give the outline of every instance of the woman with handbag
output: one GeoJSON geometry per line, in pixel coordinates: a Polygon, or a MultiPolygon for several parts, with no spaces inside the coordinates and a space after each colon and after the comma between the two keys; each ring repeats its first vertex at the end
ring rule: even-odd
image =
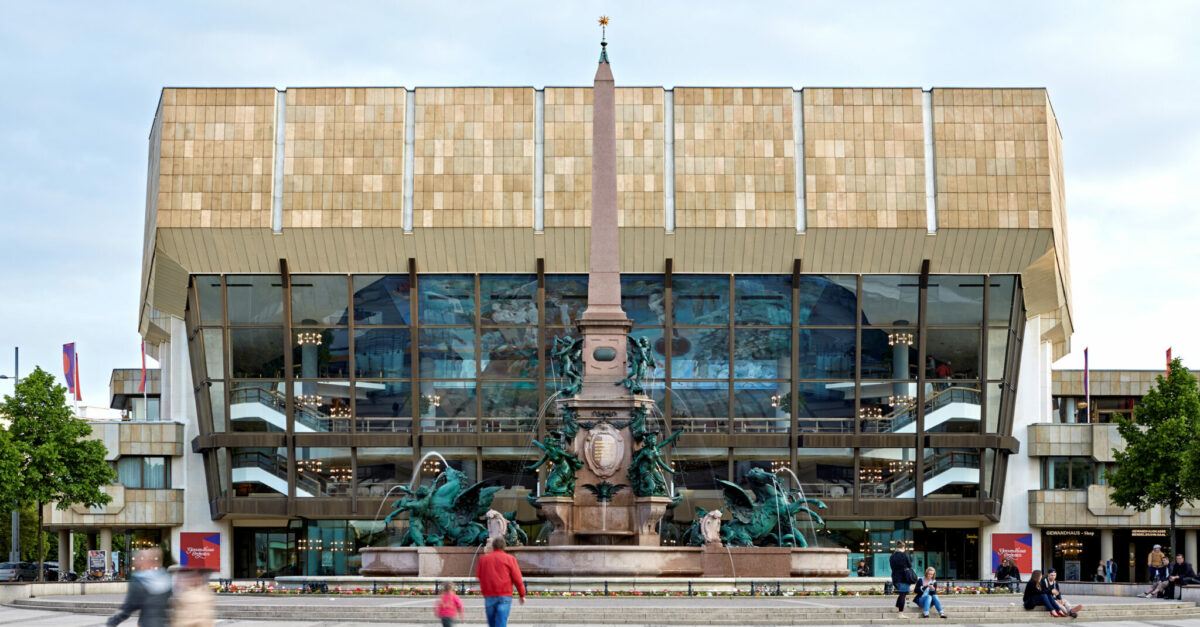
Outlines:
{"type": "Polygon", "coordinates": [[[896,606],[899,618],[907,618],[903,612],[907,595],[912,585],[918,582],[918,578],[913,570],[910,557],[901,549],[894,552],[891,556],[889,562],[891,569],[892,582],[897,592],[896,606]]]}

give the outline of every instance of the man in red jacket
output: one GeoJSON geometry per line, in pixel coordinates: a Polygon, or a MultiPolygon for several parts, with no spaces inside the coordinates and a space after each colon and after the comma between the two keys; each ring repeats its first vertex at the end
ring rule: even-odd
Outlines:
{"type": "Polygon", "coordinates": [[[479,558],[476,571],[482,593],[485,598],[485,611],[489,627],[506,627],[511,607],[513,587],[515,586],[519,594],[521,604],[525,603],[526,592],[520,570],[514,557],[505,551],[506,545],[503,537],[497,537],[492,542],[492,551],[479,558]]]}

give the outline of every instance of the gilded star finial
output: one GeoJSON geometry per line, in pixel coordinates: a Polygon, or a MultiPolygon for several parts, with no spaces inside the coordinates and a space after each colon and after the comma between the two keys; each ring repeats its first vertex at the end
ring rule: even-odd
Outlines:
{"type": "Polygon", "coordinates": [[[602,39],[601,43],[602,49],[600,60],[601,63],[608,63],[609,61],[606,49],[607,44],[606,41],[606,28],[610,20],[609,16],[603,15],[599,17],[598,22],[602,29],[602,39]]]}

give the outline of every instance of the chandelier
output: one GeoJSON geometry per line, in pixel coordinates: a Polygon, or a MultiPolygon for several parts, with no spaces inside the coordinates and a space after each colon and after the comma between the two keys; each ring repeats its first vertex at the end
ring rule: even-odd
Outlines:
{"type": "Polygon", "coordinates": [[[873,405],[859,407],[859,415],[860,419],[877,419],[882,417],[882,410],[879,406],[873,405]]]}
{"type": "Polygon", "coordinates": [[[914,344],[914,334],[910,332],[894,332],[888,334],[888,342],[890,346],[902,345],[911,346],[914,344]]]}
{"type": "Polygon", "coordinates": [[[296,338],[296,343],[301,346],[310,345],[320,346],[322,343],[322,334],[314,331],[298,332],[296,338]]]}
{"type": "Polygon", "coordinates": [[[320,394],[301,394],[296,396],[297,403],[307,406],[318,406],[322,404],[323,398],[320,394]]]}

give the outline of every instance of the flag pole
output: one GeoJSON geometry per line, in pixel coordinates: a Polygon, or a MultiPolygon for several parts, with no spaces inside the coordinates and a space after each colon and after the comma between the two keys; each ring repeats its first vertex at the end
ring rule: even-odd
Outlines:
{"type": "Polygon", "coordinates": [[[1084,366],[1085,405],[1088,424],[1092,422],[1092,415],[1090,409],[1090,370],[1088,348],[1085,347],[1084,356],[1085,361],[1084,366]]]}

